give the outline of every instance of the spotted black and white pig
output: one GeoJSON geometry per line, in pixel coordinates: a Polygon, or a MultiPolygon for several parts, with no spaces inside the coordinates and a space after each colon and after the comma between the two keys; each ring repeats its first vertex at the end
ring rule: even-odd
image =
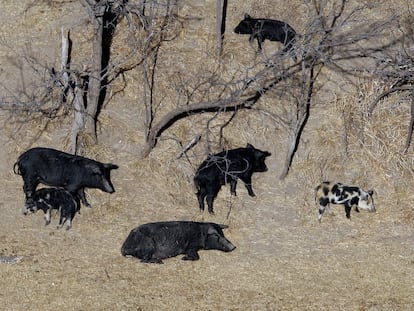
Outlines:
{"type": "Polygon", "coordinates": [[[247,147],[234,149],[221,152],[217,154],[211,155],[201,164],[196,173],[194,179],[195,184],[198,191],[196,194],[198,199],[200,209],[204,211],[204,200],[206,199],[209,213],[214,214],[213,206],[213,202],[223,184],[230,183],[230,190],[232,195],[236,195],[236,187],[238,178],[243,181],[250,196],[255,196],[252,187],[252,174],[255,172],[264,172],[268,170],[265,160],[271,153],[257,149],[252,144],[247,144],[247,147]]]}
{"type": "Polygon", "coordinates": [[[77,193],[85,206],[90,207],[86,199],[84,191],[85,188],[96,188],[112,194],[115,190],[110,179],[110,171],[119,167],[111,163],[103,163],[80,156],[74,155],[54,149],[37,147],[28,150],[22,154],[14,165],[14,172],[22,176],[24,182],[23,189],[26,196],[26,202],[30,203],[33,193],[36,189],[39,183],[54,187],[61,187],[73,193],[77,193]]]}
{"type": "Polygon", "coordinates": [[[271,41],[275,41],[283,43],[284,47],[283,51],[287,52],[292,50],[296,35],[296,31],[288,24],[284,22],[277,20],[269,19],[253,18],[249,15],[245,13],[244,19],[235,27],[234,32],[238,34],[250,34],[249,42],[251,42],[255,39],[257,39],[259,50],[263,49],[262,48],[262,43],[267,39],[271,41]]]}
{"type": "Polygon", "coordinates": [[[162,263],[162,259],[173,257],[181,254],[185,254],[182,260],[190,260],[194,261],[199,259],[198,251],[203,249],[208,251],[212,249],[227,252],[233,251],[235,247],[230,241],[225,238],[222,229],[227,228],[226,225],[204,222],[180,221],[172,221],[168,222],[160,222],[144,224],[132,230],[120,249],[123,256],[134,256],[146,263],[162,263]]]}
{"type": "Polygon", "coordinates": [[[25,207],[23,212],[25,215],[36,212],[38,210],[43,210],[45,217],[45,225],[49,225],[51,220],[51,212],[53,208],[59,210],[60,217],[59,224],[56,228],[61,229],[67,220],[66,230],[70,229],[72,225],[72,221],[76,213],[80,211],[80,199],[76,193],[73,194],[66,190],[61,188],[43,188],[34,192],[31,200],[25,207]]]}
{"type": "Polygon", "coordinates": [[[330,203],[335,204],[343,204],[345,208],[346,216],[349,220],[351,209],[354,205],[356,213],[359,209],[366,210],[370,212],[375,212],[375,208],[373,198],[373,190],[366,191],[359,187],[355,186],[350,186],[337,182],[324,181],[315,188],[315,200],[318,205],[319,203],[318,220],[320,222],[325,209],[330,203]]]}

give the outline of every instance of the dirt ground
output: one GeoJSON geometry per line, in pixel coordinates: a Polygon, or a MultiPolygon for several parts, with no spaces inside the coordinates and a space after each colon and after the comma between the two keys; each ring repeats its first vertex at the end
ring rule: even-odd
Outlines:
{"type": "MultiPolygon", "coordinates": [[[[21,256],[16,264],[0,263],[0,310],[385,310],[414,310],[414,212],[410,190],[391,187],[390,179],[376,177],[369,159],[361,162],[355,178],[343,175],[340,169],[322,175],[334,179],[356,180],[375,189],[376,213],[351,213],[351,220],[345,219],[343,206],[332,206],[333,214],[325,214],[321,223],[316,222],[317,208],[314,202],[314,188],[321,179],[308,159],[311,154],[306,144],[298,151],[298,157],[289,176],[281,182],[278,177],[282,169],[285,144],[283,133],[275,134],[271,125],[266,129],[241,132],[237,144],[244,146],[247,142],[272,153],[267,162],[270,171],[253,175],[253,187],[258,197],[251,198],[242,184],[238,185],[238,197],[231,197],[229,187],[223,187],[215,202],[215,217],[199,211],[192,181],[192,171],[173,158],[177,152],[166,143],[161,143],[148,158],[141,160],[137,157],[141,137],[125,136],[127,124],[135,124],[131,97],[115,99],[102,113],[103,124],[109,124],[101,135],[100,144],[87,155],[104,162],[113,162],[121,167],[111,175],[117,192],[110,194],[88,189],[88,196],[93,208],[83,208],[75,218],[71,230],[56,230],[58,216],[53,214],[51,225],[45,227],[42,213],[24,216],[21,212],[24,201],[21,177],[14,174],[12,168],[19,154],[31,146],[41,145],[63,149],[70,123],[54,124],[36,140],[36,124],[23,131],[16,131],[17,125],[6,122],[10,115],[0,110],[0,120],[3,127],[0,134],[0,170],[2,178],[0,190],[0,256],[21,256]],[[200,260],[194,262],[182,261],[180,256],[165,260],[163,264],[144,264],[135,259],[121,257],[120,248],[130,230],[143,223],[164,220],[184,220],[211,221],[229,225],[224,234],[237,248],[232,252],[200,251],[200,260]],[[126,116],[114,123],[123,110],[126,116]]],[[[68,23],[70,18],[59,8],[52,14],[48,5],[25,10],[23,5],[9,1],[3,7],[0,18],[9,21],[8,27],[1,25],[2,40],[10,44],[13,35],[20,46],[30,45],[33,50],[41,49],[52,58],[59,59],[59,47],[48,49],[55,42],[41,40],[44,30],[58,23],[45,17],[55,14],[68,23]]],[[[10,69],[10,48],[0,48],[3,86],[21,83],[19,76],[10,69]]],[[[320,116],[316,112],[309,121],[309,132],[305,133],[304,141],[309,142],[320,124],[320,116]]],[[[59,26],[51,34],[59,39],[59,26]]]]}

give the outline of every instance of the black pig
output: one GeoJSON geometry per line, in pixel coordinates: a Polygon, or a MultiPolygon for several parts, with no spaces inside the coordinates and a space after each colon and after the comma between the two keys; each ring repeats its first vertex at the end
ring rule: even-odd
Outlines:
{"type": "Polygon", "coordinates": [[[241,179],[244,183],[249,195],[253,197],[255,194],[252,188],[252,174],[255,172],[263,172],[267,171],[265,160],[271,153],[257,149],[248,143],[246,148],[239,148],[222,152],[208,157],[200,166],[195,174],[194,181],[198,191],[196,194],[199,202],[199,208],[204,211],[204,199],[206,198],[209,213],[214,214],[213,207],[213,202],[223,184],[230,183],[230,188],[231,194],[236,195],[236,191],[237,179],[241,179]]]}
{"type": "Polygon", "coordinates": [[[26,196],[26,201],[29,205],[32,199],[32,195],[39,183],[55,187],[61,187],[73,193],[77,193],[85,206],[91,207],[85,198],[84,188],[97,188],[105,192],[112,193],[115,191],[110,179],[110,170],[119,168],[117,165],[109,163],[103,163],[90,159],[49,148],[31,148],[22,154],[14,165],[14,172],[22,176],[24,182],[23,189],[26,196]]]}
{"type": "Polygon", "coordinates": [[[173,257],[181,254],[185,254],[182,260],[190,260],[194,261],[199,259],[198,251],[202,249],[208,250],[211,249],[220,250],[225,252],[229,252],[235,249],[235,246],[228,240],[224,236],[223,229],[228,227],[220,224],[185,221],[171,221],[169,222],[161,222],[144,224],[132,230],[120,249],[123,256],[134,256],[146,263],[162,263],[162,259],[173,257]]]}
{"type": "Polygon", "coordinates": [[[31,202],[25,206],[23,213],[26,214],[35,212],[40,209],[45,213],[45,225],[49,225],[51,220],[51,209],[58,209],[60,214],[59,224],[57,228],[62,228],[66,221],[68,222],[66,229],[70,229],[72,225],[72,221],[76,213],[80,211],[80,201],[79,196],[75,193],[73,194],[66,190],[61,188],[44,188],[36,191],[33,194],[31,202]]]}
{"type": "Polygon", "coordinates": [[[249,42],[252,42],[256,37],[258,44],[259,50],[263,49],[262,48],[262,43],[267,39],[271,41],[276,41],[280,42],[284,44],[283,52],[291,51],[292,50],[296,35],[296,31],[288,24],[284,22],[276,20],[268,19],[259,19],[253,18],[246,13],[244,18],[238,25],[234,30],[235,33],[240,34],[250,34],[249,42]]]}

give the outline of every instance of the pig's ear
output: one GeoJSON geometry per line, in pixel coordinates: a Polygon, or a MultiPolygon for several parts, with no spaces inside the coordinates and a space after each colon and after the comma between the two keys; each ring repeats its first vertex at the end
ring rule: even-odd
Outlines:
{"type": "Polygon", "coordinates": [[[209,226],[207,231],[207,235],[211,235],[218,234],[218,232],[216,228],[213,227],[215,226],[209,226]]]}
{"type": "Polygon", "coordinates": [[[110,163],[105,163],[104,166],[105,168],[110,170],[114,169],[118,169],[119,167],[120,166],[110,163]]]}
{"type": "Polygon", "coordinates": [[[251,16],[247,13],[245,13],[244,18],[245,19],[251,19],[251,16]]]}
{"type": "Polygon", "coordinates": [[[249,143],[248,142],[246,148],[256,149],[254,147],[254,146],[249,143]]]}
{"type": "Polygon", "coordinates": [[[91,172],[99,174],[100,172],[101,174],[101,170],[99,166],[95,165],[85,164],[85,168],[89,169],[91,172]]]}

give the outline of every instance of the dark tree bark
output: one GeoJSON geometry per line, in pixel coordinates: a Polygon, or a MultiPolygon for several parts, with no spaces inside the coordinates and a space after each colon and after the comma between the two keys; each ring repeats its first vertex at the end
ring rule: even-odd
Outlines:
{"type": "Polygon", "coordinates": [[[217,46],[219,58],[222,54],[223,50],[224,36],[226,28],[226,23],[227,11],[228,1],[226,0],[217,0],[216,12],[217,26],[217,46]]]}
{"type": "Polygon", "coordinates": [[[82,3],[87,10],[90,17],[93,28],[92,58],[90,63],[91,67],[88,84],[85,123],[84,127],[86,135],[91,138],[93,143],[97,143],[96,123],[101,85],[102,57],[102,41],[104,22],[103,24],[104,18],[105,6],[99,3],[99,1],[89,0],[82,0],[82,3]]]}
{"type": "Polygon", "coordinates": [[[118,15],[114,10],[115,6],[115,1],[82,0],[83,6],[87,9],[93,28],[92,58],[90,63],[91,67],[89,75],[85,111],[84,138],[94,145],[98,142],[97,131],[96,127],[98,116],[102,108],[105,99],[108,80],[108,67],[110,60],[110,49],[112,41],[112,37],[116,27],[118,15]]]}
{"type": "Polygon", "coordinates": [[[414,87],[412,87],[411,92],[411,98],[410,117],[410,122],[408,130],[408,133],[404,150],[404,153],[407,153],[408,149],[409,149],[412,138],[414,123],[414,87]]]}

